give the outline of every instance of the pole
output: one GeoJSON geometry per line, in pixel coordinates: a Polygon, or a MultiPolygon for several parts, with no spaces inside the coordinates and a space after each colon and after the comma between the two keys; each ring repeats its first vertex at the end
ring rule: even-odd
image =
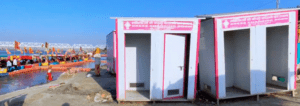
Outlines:
{"type": "Polygon", "coordinates": [[[279,9],[279,4],[280,0],[276,0],[276,8],[279,9]]]}

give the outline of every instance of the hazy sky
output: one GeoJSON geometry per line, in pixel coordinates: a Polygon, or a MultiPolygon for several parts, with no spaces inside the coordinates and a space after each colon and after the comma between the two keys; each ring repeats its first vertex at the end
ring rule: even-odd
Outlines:
{"type": "MultiPolygon", "coordinates": [[[[16,0],[0,0],[0,41],[12,41],[16,40],[22,42],[40,42],[61,43],[68,43],[72,44],[77,43],[100,45],[105,45],[106,35],[110,32],[115,29],[115,21],[109,17],[192,17],[196,15],[219,13],[233,12],[254,10],[276,8],[276,0],[121,0],[63,0],[36,0],[32,1],[16,0]]],[[[295,7],[300,4],[300,0],[280,0],[280,8],[295,7]]]]}

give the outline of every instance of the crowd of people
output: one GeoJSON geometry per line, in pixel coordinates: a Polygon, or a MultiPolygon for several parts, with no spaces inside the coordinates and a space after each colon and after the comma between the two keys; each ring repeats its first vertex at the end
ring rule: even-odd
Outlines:
{"type": "Polygon", "coordinates": [[[83,55],[75,55],[53,56],[33,56],[29,58],[25,58],[21,59],[14,55],[12,58],[1,58],[0,63],[0,68],[7,68],[8,72],[15,71],[19,70],[19,67],[25,65],[30,65],[38,63],[39,64],[44,63],[48,63],[49,66],[48,69],[46,77],[47,81],[51,81],[53,80],[52,71],[51,72],[52,66],[49,64],[53,63],[68,62],[73,62],[82,61],[86,59],[90,59],[93,57],[95,61],[95,75],[98,77],[102,76],[100,74],[101,54],[101,50],[100,48],[96,48],[92,53],[87,53],[83,55]]]}
{"type": "Polygon", "coordinates": [[[8,72],[15,71],[15,70],[19,70],[19,66],[27,65],[31,65],[37,63],[48,63],[50,65],[52,63],[59,63],[64,61],[65,62],[73,62],[82,61],[86,58],[90,59],[92,57],[89,55],[79,55],[69,56],[71,55],[65,56],[31,56],[35,58],[29,59],[22,59],[16,58],[18,57],[14,55],[12,59],[8,58],[1,58],[0,61],[0,68],[7,68],[8,72]]]}

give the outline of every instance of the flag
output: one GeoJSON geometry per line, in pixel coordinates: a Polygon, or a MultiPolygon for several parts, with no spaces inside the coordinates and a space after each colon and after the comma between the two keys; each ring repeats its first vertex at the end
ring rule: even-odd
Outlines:
{"type": "Polygon", "coordinates": [[[29,53],[32,54],[34,53],[31,47],[29,47],[29,53]]]}
{"type": "Polygon", "coordinates": [[[6,50],[7,54],[11,54],[11,53],[6,47],[6,50]]]}
{"type": "Polygon", "coordinates": [[[57,53],[60,53],[60,49],[57,49],[57,53]]]}
{"type": "Polygon", "coordinates": [[[19,50],[20,50],[20,42],[15,41],[15,44],[14,49],[19,50]]]}
{"type": "Polygon", "coordinates": [[[27,50],[25,46],[24,48],[24,52],[27,53],[27,50]]]}
{"type": "Polygon", "coordinates": [[[55,48],[53,46],[52,51],[53,52],[55,52],[55,48]]]}

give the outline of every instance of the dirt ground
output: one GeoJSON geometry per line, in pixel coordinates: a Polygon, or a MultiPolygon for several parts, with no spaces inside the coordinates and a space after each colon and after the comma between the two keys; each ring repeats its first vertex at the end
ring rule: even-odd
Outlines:
{"type": "MultiPolygon", "coordinates": [[[[207,96],[203,95],[199,95],[197,99],[194,103],[178,103],[180,102],[172,103],[122,103],[118,104],[116,101],[111,98],[115,98],[116,92],[115,93],[116,88],[115,77],[111,75],[106,71],[105,67],[102,66],[101,77],[97,77],[93,76],[91,77],[87,77],[87,74],[94,74],[94,71],[88,72],[84,72],[78,73],[74,75],[62,74],[57,80],[44,85],[36,86],[21,90],[2,95],[0,95],[0,106],[57,106],[95,106],[99,105],[104,106],[145,106],[143,105],[149,106],[153,105],[158,106],[187,106],[210,105],[216,105],[215,101],[207,96]],[[98,100],[101,102],[94,102],[95,95],[96,96],[102,97],[98,100]]],[[[283,106],[281,105],[290,106],[300,106],[300,90],[298,89],[296,91],[296,97],[292,98],[291,93],[286,93],[266,95],[260,96],[260,100],[256,102],[256,97],[248,97],[235,99],[223,100],[220,101],[220,106],[270,106],[283,106]]],[[[300,88],[300,82],[297,83],[298,87],[296,88],[300,88]]]]}

